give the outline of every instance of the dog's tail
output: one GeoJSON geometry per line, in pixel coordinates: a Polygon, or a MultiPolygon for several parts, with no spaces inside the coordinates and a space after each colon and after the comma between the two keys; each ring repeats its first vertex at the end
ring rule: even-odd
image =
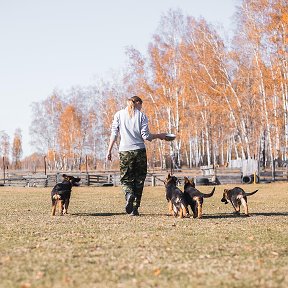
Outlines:
{"type": "Polygon", "coordinates": [[[252,192],[245,192],[245,196],[250,196],[256,193],[258,190],[256,190],[252,192]]]}
{"type": "Polygon", "coordinates": [[[207,194],[201,193],[203,196],[203,198],[207,198],[212,197],[215,191],[215,186],[212,191],[210,192],[212,193],[207,194]]]}

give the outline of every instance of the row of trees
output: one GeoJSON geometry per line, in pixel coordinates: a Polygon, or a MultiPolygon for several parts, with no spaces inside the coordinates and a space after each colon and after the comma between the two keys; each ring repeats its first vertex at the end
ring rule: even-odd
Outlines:
{"type": "Polygon", "coordinates": [[[75,169],[88,164],[91,169],[103,168],[106,149],[109,141],[111,120],[115,112],[126,105],[126,99],[135,94],[144,99],[144,109],[149,118],[150,128],[153,132],[171,132],[177,134],[176,140],[170,143],[159,141],[147,143],[149,167],[159,166],[165,168],[173,161],[176,166],[193,166],[215,164],[223,165],[235,158],[255,158],[265,162],[276,159],[287,160],[288,152],[288,34],[288,2],[283,0],[243,0],[234,18],[236,28],[232,41],[224,41],[215,27],[202,18],[198,19],[184,15],[178,10],[170,10],[161,19],[159,27],[152,40],[145,56],[132,47],[127,48],[128,65],[109,82],[100,82],[93,86],[72,88],[69,92],[56,91],[43,102],[33,103],[34,118],[31,128],[33,143],[41,155],[46,155],[49,169],[75,169]]]}
{"type": "Polygon", "coordinates": [[[2,162],[1,167],[6,166],[4,167],[8,167],[11,165],[14,169],[18,169],[21,168],[22,147],[22,134],[21,129],[17,128],[15,132],[13,140],[11,145],[9,136],[6,132],[1,130],[0,133],[0,155],[2,155],[2,162]],[[12,159],[12,163],[10,160],[10,153],[11,151],[12,159]]]}

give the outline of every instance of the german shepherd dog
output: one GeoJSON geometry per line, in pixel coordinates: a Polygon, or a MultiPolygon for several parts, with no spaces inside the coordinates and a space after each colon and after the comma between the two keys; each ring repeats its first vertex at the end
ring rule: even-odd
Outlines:
{"type": "Polygon", "coordinates": [[[213,189],[211,193],[207,194],[202,193],[197,189],[195,187],[194,179],[190,180],[186,177],[184,177],[184,194],[186,201],[190,206],[193,213],[193,218],[202,218],[204,197],[205,198],[207,198],[212,197],[215,191],[215,186],[213,189]]]}
{"type": "Polygon", "coordinates": [[[168,209],[171,214],[175,217],[179,216],[181,218],[185,217],[189,217],[188,209],[187,204],[185,200],[183,192],[177,187],[178,180],[176,176],[171,176],[169,172],[168,176],[164,182],[166,190],[166,199],[168,202],[168,209]]]}
{"type": "Polygon", "coordinates": [[[242,188],[238,187],[234,187],[233,189],[224,189],[223,198],[222,196],[221,202],[223,202],[226,204],[230,201],[235,211],[234,213],[238,215],[240,215],[240,208],[241,204],[242,204],[244,208],[244,212],[246,216],[249,216],[247,200],[247,196],[250,196],[256,193],[259,190],[256,190],[252,192],[245,192],[242,188]]]}
{"type": "Polygon", "coordinates": [[[61,183],[57,183],[53,188],[51,192],[52,208],[51,215],[54,216],[55,214],[57,205],[59,205],[60,216],[61,215],[68,214],[68,207],[69,205],[72,188],[74,186],[79,186],[79,182],[81,179],[77,177],[77,178],[63,174],[62,177],[64,178],[62,182],[61,183]]]}

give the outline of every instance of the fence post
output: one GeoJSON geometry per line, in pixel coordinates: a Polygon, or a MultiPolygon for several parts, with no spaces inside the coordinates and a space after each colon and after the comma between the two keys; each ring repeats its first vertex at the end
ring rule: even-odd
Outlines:
{"type": "Polygon", "coordinates": [[[114,174],[113,179],[113,185],[116,187],[117,186],[116,175],[117,174],[114,174]]]}
{"type": "Polygon", "coordinates": [[[56,174],[56,184],[60,182],[60,174],[58,171],[56,174]]]}
{"type": "Polygon", "coordinates": [[[45,175],[46,177],[44,184],[44,187],[48,187],[48,175],[45,175]]]}
{"type": "Polygon", "coordinates": [[[154,188],[156,185],[156,178],[153,174],[151,177],[151,184],[154,188]]]}
{"type": "Polygon", "coordinates": [[[3,174],[4,178],[3,176],[4,182],[5,185],[5,172],[6,174],[5,167],[5,159],[3,155],[3,170],[4,176],[3,174]]]}
{"type": "Polygon", "coordinates": [[[43,158],[44,162],[44,175],[47,175],[46,166],[46,154],[43,158]]]}
{"type": "Polygon", "coordinates": [[[275,173],[276,175],[275,170],[275,159],[272,159],[272,181],[275,181],[276,176],[275,173]]]}
{"type": "Polygon", "coordinates": [[[87,172],[86,176],[87,178],[87,185],[90,186],[90,176],[87,172]]]}
{"type": "Polygon", "coordinates": [[[88,174],[88,157],[86,154],[85,159],[85,164],[86,174],[88,174]]]}

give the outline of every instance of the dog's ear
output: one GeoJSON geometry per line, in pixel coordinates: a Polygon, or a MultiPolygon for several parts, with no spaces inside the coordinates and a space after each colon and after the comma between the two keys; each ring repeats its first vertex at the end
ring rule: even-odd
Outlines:
{"type": "Polygon", "coordinates": [[[168,176],[165,178],[164,183],[165,184],[168,182],[169,178],[169,173],[168,176]]]}
{"type": "Polygon", "coordinates": [[[184,177],[184,184],[188,183],[189,181],[189,180],[185,175],[184,177]]]}
{"type": "Polygon", "coordinates": [[[63,180],[70,181],[71,180],[71,176],[66,175],[68,174],[64,174],[61,176],[65,179],[63,180]]]}
{"type": "Polygon", "coordinates": [[[80,185],[79,181],[82,179],[78,177],[75,177],[71,176],[71,182],[73,186],[79,186],[80,185]]]}

